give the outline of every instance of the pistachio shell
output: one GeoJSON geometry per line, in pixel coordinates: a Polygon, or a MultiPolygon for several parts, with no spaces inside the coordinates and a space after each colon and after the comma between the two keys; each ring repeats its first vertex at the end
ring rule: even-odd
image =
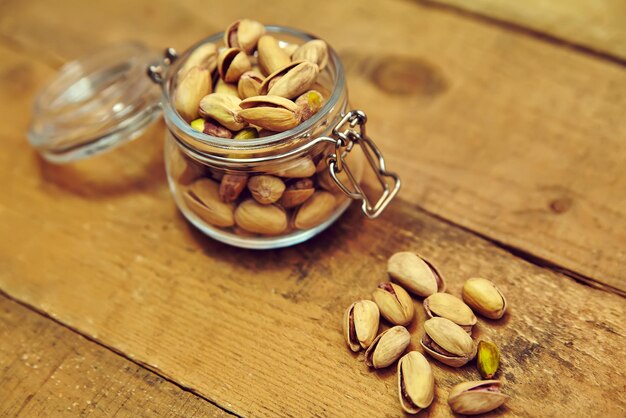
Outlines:
{"type": "Polygon", "coordinates": [[[322,106],[324,102],[324,98],[322,94],[315,90],[309,90],[303,94],[298,97],[295,101],[295,103],[301,116],[300,118],[302,122],[303,121],[307,120],[317,113],[322,106]]]}
{"type": "Polygon", "coordinates": [[[287,229],[287,216],[284,210],[278,206],[270,205],[262,205],[252,199],[248,199],[240,204],[235,211],[234,218],[238,226],[249,232],[268,235],[275,235],[280,234],[287,229]]]}
{"type": "Polygon", "coordinates": [[[425,357],[420,353],[416,351],[411,351],[402,357],[398,363],[398,392],[401,405],[404,411],[411,414],[415,414],[428,407],[432,403],[434,396],[434,377],[430,365],[425,357]]]}
{"type": "Polygon", "coordinates": [[[278,41],[272,35],[263,35],[258,41],[257,47],[258,49],[258,60],[259,66],[265,75],[271,74],[275,71],[288,65],[291,61],[289,56],[279,45],[278,41]]]}
{"type": "Polygon", "coordinates": [[[230,95],[235,97],[239,99],[240,97],[238,92],[238,88],[236,84],[226,83],[222,78],[218,78],[215,84],[213,92],[217,93],[221,93],[230,95]]]}
{"type": "Polygon", "coordinates": [[[377,369],[386,367],[390,365],[398,359],[409,345],[411,336],[404,326],[394,326],[377,336],[365,352],[365,363],[369,366],[377,369]]]}
{"type": "Polygon", "coordinates": [[[436,317],[428,320],[424,323],[424,327],[425,333],[420,342],[425,351],[434,358],[445,364],[455,367],[459,367],[465,364],[475,356],[475,347],[472,339],[460,326],[445,318],[436,317]]]}
{"type": "Polygon", "coordinates": [[[206,43],[196,48],[189,56],[180,70],[178,74],[182,75],[188,72],[192,68],[196,66],[208,70],[210,74],[214,71],[217,65],[217,46],[213,43],[206,43]]]}
{"type": "Polygon", "coordinates": [[[427,297],[436,292],[443,292],[445,289],[445,281],[443,277],[433,265],[425,259],[411,252],[400,252],[393,255],[388,262],[388,273],[395,281],[399,283],[408,290],[418,296],[427,297]]]}
{"type": "Polygon", "coordinates": [[[343,325],[344,337],[348,345],[352,351],[358,351],[362,348],[368,348],[376,336],[379,325],[379,311],[377,306],[374,302],[367,300],[362,300],[352,304],[345,312],[344,316],[343,325]]]}
{"type": "Polygon", "coordinates": [[[204,166],[195,162],[188,157],[184,155],[182,151],[177,146],[169,153],[169,157],[167,160],[167,168],[171,177],[181,185],[187,185],[204,175],[204,166]]]}
{"type": "Polygon", "coordinates": [[[228,47],[235,48],[240,48],[248,54],[251,54],[254,50],[260,37],[265,34],[265,27],[260,22],[248,19],[243,19],[232,22],[224,33],[224,42],[228,47]]]}
{"type": "Polygon", "coordinates": [[[285,189],[285,184],[280,178],[268,175],[258,175],[251,178],[248,183],[248,187],[254,199],[258,202],[265,205],[274,203],[280,199],[285,189]]]}
{"type": "Polygon", "coordinates": [[[312,228],[320,224],[326,220],[332,215],[335,205],[335,197],[327,192],[321,191],[315,193],[300,207],[295,215],[294,222],[295,227],[302,230],[312,228]]]}
{"type": "Polygon", "coordinates": [[[326,67],[328,60],[328,48],[326,42],[322,40],[311,40],[298,47],[293,53],[291,57],[293,61],[304,60],[316,64],[321,72],[326,67]]]}
{"type": "Polygon", "coordinates": [[[319,72],[317,65],[306,61],[294,62],[289,64],[285,67],[274,72],[264,79],[259,90],[260,94],[265,94],[278,96],[292,99],[297,97],[305,92],[314,84],[319,72]]]}
{"type": "Polygon", "coordinates": [[[246,122],[241,120],[237,115],[241,108],[239,107],[241,100],[237,97],[223,93],[213,93],[203,97],[200,103],[200,114],[204,117],[210,117],[225,127],[233,131],[237,131],[242,129],[247,125],[246,122]]]}
{"type": "Polygon", "coordinates": [[[507,302],[504,296],[496,286],[491,281],[481,278],[470,278],[465,283],[463,287],[462,294],[463,300],[473,309],[485,317],[492,319],[500,319],[506,311],[507,307],[507,302]]]}
{"type": "Polygon", "coordinates": [[[249,59],[245,52],[238,48],[229,48],[222,51],[218,56],[217,69],[220,76],[226,83],[233,83],[237,82],[240,76],[251,69],[251,64],[249,59]]]}
{"type": "Polygon", "coordinates": [[[315,192],[313,185],[313,181],[308,178],[303,179],[298,179],[292,183],[288,184],[282,196],[278,202],[281,205],[286,208],[292,208],[300,205],[310,198],[315,192]]]}
{"type": "Polygon", "coordinates": [[[508,396],[500,392],[501,382],[497,380],[486,380],[482,381],[477,381],[463,382],[453,387],[448,396],[448,402],[451,408],[455,413],[469,415],[473,415],[485,413],[494,410],[503,404],[508,398],[508,396]]]}
{"type": "Polygon", "coordinates": [[[202,98],[211,92],[210,74],[208,70],[196,66],[191,68],[182,76],[174,93],[174,107],[184,120],[189,122],[197,118],[199,109],[199,104],[202,98]]]}
{"type": "Polygon", "coordinates": [[[226,227],[233,226],[235,222],[233,217],[234,205],[222,202],[219,197],[218,184],[211,180],[206,178],[202,178],[194,182],[183,194],[184,201],[190,209],[209,224],[221,227],[226,227]]]}
{"type": "Polygon", "coordinates": [[[476,324],[477,320],[471,309],[460,299],[452,295],[445,293],[434,293],[424,300],[423,305],[426,312],[429,317],[442,317],[448,319],[470,332],[474,324],[476,324]]]}
{"type": "Polygon", "coordinates": [[[225,128],[215,122],[200,118],[191,122],[190,124],[193,129],[197,131],[202,132],[208,135],[223,138],[232,138],[232,132],[225,128]]]}
{"type": "Polygon", "coordinates": [[[386,282],[378,285],[373,294],[373,298],[379,308],[382,315],[390,322],[397,325],[405,325],[411,322],[414,317],[415,313],[413,301],[408,293],[401,287],[392,283],[386,282]]]}
{"type": "Polygon", "coordinates": [[[242,110],[238,112],[238,117],[247,122],[261,128],[276,132],[282,132],[296,127],[300,122],[299,115],[296,114],[297,107],[292,101],[278,96],[255,96],[243,100],[240,104],[242,110]]]}
{"type": "Polygon", "coordinates": [[[248,181],[248,176],[245,174],[225,174],[222,178],[220,183],[219,192],[220,199],[225,202],[234,202],[245,188],[248,181]]]}
{"type": "Polygon", "coordinates": [[[478,345],[477,356],[477,367],[479,372],[484,379],[491,379],[497,371],[499,366],[500,356],[499,350],[494,343],[487,341],[480,341],[478,345]]]}
{"type": "Polygon", "coordinates": [[[277,167],[274,167],[274,174],[278,176],[289,178],[304,178],[312,176],[315,172],[315,165],[310,157],[306,156],[292,161],[286,162],[277,167]]]}
{"type": "Polygon", "coordinates": [[[237,88],[239,97],[243,98],[243,99],[259,95],[260,88],[262,83],[264,79],[263,76],[255,71],[248,71],[240,76],[237,88]]]}

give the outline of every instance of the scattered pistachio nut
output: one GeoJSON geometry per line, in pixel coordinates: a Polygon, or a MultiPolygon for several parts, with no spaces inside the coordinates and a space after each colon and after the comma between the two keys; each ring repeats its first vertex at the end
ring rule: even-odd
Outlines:
{"type": "Polygon", "coordinates": [[[250,97],[258,96],[259,94],[261,85],[264,79],[262,75],[254,70],[248,71],[241,75],[239,79],[237,89],[239,97],[243,99],[250,97]]]}
{"type": "Polygon", "coordinates": [[[462,292],[463,299],[471,308],[487,318],[494,319],[501,319],[507,308],[507,301],[502,293],[491,281],[481,278],[469,278],[464,284],[462,292]]]}
{"type": "Polygon", "coordinates": [[[365,353],[365,363],[370,367],[378,369],[389,366],[399,358],[409,345],[411,337],[406,328],[402,326],[394,326],[378,335],[367,349],[365,353]]]}
{"type": "Polygon", "coordinates": [[[427,297],[423,302],[423,306],[429,318],[438,317],[442,317],[450,320],[460,326],[469,333],[471,333],[472,327],[476,324],[477,320],[472,310],[460,299],[452,295],[445,293],[435,293],[427,297]]]}
{"type": "Polygon", "coordinates": [[[234,205],[230,203],[225,203],[220,199],[218,189],[218,184],[211,180],[206,178],[202,178],[194,182],[184,191],[183,196],[186,205],[197,215],[209,224],[220,227],[229,227],[235,224],[233,213],[234,209],[234,205]]]}
{"type": "Polygon", "coordinates": [[[182,118],[189,122],[197,118],[198,114],[198,107],[201,99],[211,92],[210,74],[208,70],[195,66],[188,70],[179,81],[174,94],[174,104],[175,108],[182,118]]]}
{"type": "Polygon", "coordinates": [[[345,312],[343,320],[343,327],[344,337],[350,349],[355,352],[359,351],[362,348],[367,349],[375,338],[377,334],[379,325],[379,318],[380,316],[378,307],[374,302],[367,300],[361,300],[352,304],[345,312]]]}
{"type": "Polygon", "coordinates": [[[500,353],[497,347],[493,342],[485,341],[484,340],[479,342],[477,352],[477,367],[480,374],[484,379],[491,379],[496,373],[499,367],[500,353]]]}
{"type": "Polygon", "coordinates": [[[260,95],[273,95],[293,99],[299,96],[308,90],[316,80],[319,73],[318,65],[305,61],[293,62],[282,68],[274,72],[264,79],[259,89],[260,95]]]}
{"type": "Polygon", "coordinates": [[[245,174],[230,174],[226,173],[222,178],[220,183],[219,192],[220,199],[225,202],[234,202],[239,197],[241,193],[245,188],[248,182],[248,176],[245,174]]]}
{"type": "Polygon", "coordinates": [[[325,68],[328,62],[328,48],[326,42],[322,40],[312,40],[303,44],[296,49],[291,56],[292,60],[295,61],[304,60],[317,65],[321,71],[325,68]]]}
{"type": "Polygon", "coordinates": [[[234,216],[236,224],[241,228],[249,232],[267,235],[276,235],[280,234],[286,230],[288,225],[287,216],[283,209],[274,205],[262,205],[251,198],[242,202],[235,211],[234,216]]]}
{"type": "Polygon", "coordinates": [[[236,98],[240,98],[237,85],[232,83],[227,83],[219,77],[216,82],[214,87],[213,92],[217,93],[221,93],[236,97],[236,98]]]}
{"type": "Polygon", "coordinates": [[[420,353],[416,351],[410,351],[399,360],[397,368],[398,382],[398,390],[399,398],[402,408],[406,413],[415,414],[428,407],[432,403],[434,396],[434,376],[430,365],[426,358],[420,353]]]}
{"type": "Polygon", "coordinates": [[[431,262],[411,252],[400,252],[392,255],[388,261],[388,273],[393,279],[415,295],[423,297],[427,297],[437,292],[441,292],[445,291],[445,280],[441,274],[431,262]]]}
{"type": "Polygon", "coordinates": [[[260,22],[249,19],[234,20],[224,33],[224,43],[231,48],[240,48],[248,54],[251,54],[254,50],[260,37],[264,35],[266,31],[264,25],[260,22]]]}
{"type": "Polygon", "coordinates": [[[258,202],[264,205],[275,203],[280,199],[286,187],[283,181],[277,177],[269,175],[256,175],[249,179],[248,186],[253,198],[258,202]]]}
{"type": "Polygon", "coordinates": [[[284,67],[291,62],[290,56],[281,48],[276,38],[270,35],[263,35],[258,41],[257,47],[258,51],[258,64],[264,74],[268,75],[279,69],[284,67]]]}
{"type": "Polygon", "coordinates": [[[309,199],[315,192],[313,181],[309,178],[304,178],[302,179],[298,179],[288,184],[278,203],[285,208],[291,208],[299,206],[309,199]]]}
{"type": "Polygon", "coordinates": [[[472,339],[465,330],[453,322],[445,318],[435,317],[424,322],[424,328],[425,332],[420,342],[421,346],[429,355],[443,363],[453,367],[461,367],[475,357],[476,348],[472,339]]]}
{"type": "Polygon", "coordinates": [[[218,56],[217,69],[220,76],[226,83],[233,83],[237,82],[242,74],[251,69],[251,64],[249,59],[245,52],[238,48],[229,48],[222,51],[218,56]]]}
{"type": "Polygon", "coordinates": [[[413,301],[409,294],[400,286],[389,282],[385,282],[379,284],[373,293],[373,298],[378,306],[382,316],[390,322],[396,325],[405,325],[411,322],[415,315],[415,311],[413,301]]]}
{"type": "Polygon", "coordinates": [[[329,218],[335,207],[335,197],[330,193],[323,191],[315,192],[315,193],[301,205],[295,214],[293,226],[300,230],[313,228],[329,218]]]}
{"type": "Polygon", "coordinates": [[[497,380],[484,380],[482,381],[472,381],[460,383],[452,388],[448,397],[448,402],[451,408],[455,413],[467,415],[473,415],[482,414],[494,410],[503,404],[509,397],[501,392],[501,382],[497,380]]]}
{"type": "Polygon", "coordinates": [[[197,66],[203,69],[207,69],[211,73],[216,69],[217,63],[217,46],[213,43],[206,43],[195,49],[189,56],[182,67],[179,71],[180,75],[186,74],[193,67],[197,66]]]}
{"type": "Polygon", "coordinates": [[[212,136],[223,138],[232,138],[232,132],[229,130],[223,127],[216,122],[200,118],[191,122],[191,127],[195,130],[206,134],[212,136]]]}
{"type": "Polygon", "coordinates": [[[253,96],[243,100],[239,105],[242,109],[238,113],[238,117],[247,122],[261,128],[276,132],[282,132],[296,127],[301,122],[297,113],[297,107],[293,101],[279,96],[253,96]]]}
{"type": "Polygon", "coordinates": [[[213,119],[225,127],[233,131],[238,131],[246,127],[247,123],[238,117],[238,112],[241,110],[240,106],[241,100],[237,97],[223,93],[213,93],[203,97],[199,103],[200,113],[203,117],[208,117],[213,119]]]}

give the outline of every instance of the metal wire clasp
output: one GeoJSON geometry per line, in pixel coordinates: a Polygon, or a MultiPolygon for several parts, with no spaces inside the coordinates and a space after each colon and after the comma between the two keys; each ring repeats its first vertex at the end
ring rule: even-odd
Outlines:
{"type": "Polygon", "coordinates": [[[154,83],[162,85],[166,79],[165,74],[168,67],[175,62],[178,57],[178,55],[175,49],[170,47],[164,51],[164,57],[162,62],[150,65],[147,69],[147,73],[148,75],[154,83]]]}
{"type": "Polygon", "coordinates": [[[383,155],[375,144],[366,134],[365,125],[367,121],[367,116],[363,111],[355,110],[347,113],[334,128],[332,132],[335,144],[335,152],[326,157],[331,176],[340,189],[351,199],[362,201],[362,210],[368,218],[377,218],[399,191],[401,182],[397,174],[387,171],[383,155]],[[383,190],[382,194],[376,203],[372,204],[354,176],[345,158],[353,149],[355,145],[360,145],[383,190]],[[345,171],[350,184],[348,188],[339,178],[338,173],[345,171]],[[354,130],[358,125],[358,131],[354,130]]]}

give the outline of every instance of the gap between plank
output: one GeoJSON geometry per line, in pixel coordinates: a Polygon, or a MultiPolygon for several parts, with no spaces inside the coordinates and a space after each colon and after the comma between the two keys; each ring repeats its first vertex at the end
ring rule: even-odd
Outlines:
{"type": "Polygon", "coordinates": [[[531,28],[518,23],[508,21],[469,10],[454,5],[435,2],[431,0],[409,0],[413,3],[450,13],[455,14],[463,18],[479,21],[483,23],[501,28],[505,30],[517,32],[524,35],[536,38],[545,42],[573,50],[580,53],[591,56],[595,58],[613,63],[626,68],[626,58],[622,58],[600,50],[556,36],[540,30],[531,28]]]}
{"type": "Polygon", "coordinates": [[[94,337],[90,336],[50,315],[37,307],[19,299],[7,293],[4,289],[0,289],[0,295],[16,303],[34,313],[44,317],[50,320],[68,330],[109,351],[140,367],[174,385],[185,392],[187,392],[213,405],[221,410],[235,417],[242,418],[244,417],[238,414],[234,411],[225,407],[201,394],[194,389],[183,385],[178,382],[171,377],[145,363],[129,357],[121,351],[100,341],[94,337]]]}

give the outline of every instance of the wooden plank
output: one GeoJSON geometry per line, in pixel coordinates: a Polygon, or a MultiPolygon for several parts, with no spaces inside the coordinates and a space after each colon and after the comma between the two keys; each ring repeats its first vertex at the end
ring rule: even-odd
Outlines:
{"type": "Polygon", "coordinates": [[[626,4],[621,0],[606,0],[584,1],[556,0],[549,1],[533,0],[523,2],[492,0],[474,0],[470,1],[456,0],[421,0],[427,3],[434,3],[450,6],[518,25],[565,41],[572,44],[581,46],[613,56],[623,61],[626,60],[626,4]]]}
{"type": "Polygon", "coordinates": [[[224,417],[233,416],[225,411],[161,378],[153,373],[96,344],[85,339],[62,326],[0,295],[0,415],[4,417],[29,417],[46,416],[63,417],[90,416],[99,417],[148,417],[152,416],[169,417],[224,417]]]}
{"type": "Polygon", "coordinates": [[[325,37],[339,50],[348,69],[352,104],[367,111],[370,117],[369,132],[382,145],[391,166],[405,178],[403,196],[435,214],[498,241],[625,293],[626,237],[626,179],[622,169],[626,164],[626,127],[622,115],[626,102],[626,74],[621,67],[520,33],[414,3],[393,2],[386,8],[372,8],[355,1],[332,3],[334,13],[329,14],[325,2],[305,3],[310,13],[300,13],[305,4],[294,1],[276,3],[275,7],[261,7],[252,1],[229,4],[212,4],[210,14],[195,13],[204,6],[199,2],[169,7],[168,0],[139,2],[131,11],[115,0],[94,8],[85,2],[69,1],[60,7],[47,1],[12,2],[0,20],[0,31],[11,36],[40,56],[70,57],[108,41],[141,37],[151,45],[183,47],[243,15],[304,28],[325,37]],[[94,32],[83,22],[97,19],[111,26],[111,30],[94,32]]]}

